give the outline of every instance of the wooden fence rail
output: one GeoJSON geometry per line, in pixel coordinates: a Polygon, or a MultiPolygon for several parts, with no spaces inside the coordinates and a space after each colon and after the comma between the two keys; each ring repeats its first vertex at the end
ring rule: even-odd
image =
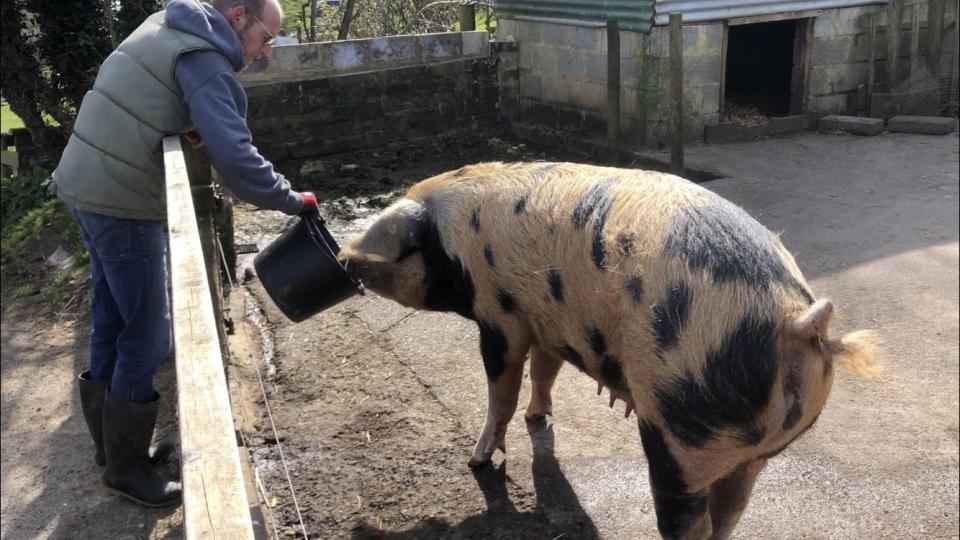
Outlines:
{"type": "Polygon", "coordinates": [[[254,535],[232,415],[231,405],[221,351],[220,338],[200,236],[187,164],[179,136],[169,136],[163,142],[170,251],[173,320],[180,434],[185,538],[253,539],[254,535]]]}

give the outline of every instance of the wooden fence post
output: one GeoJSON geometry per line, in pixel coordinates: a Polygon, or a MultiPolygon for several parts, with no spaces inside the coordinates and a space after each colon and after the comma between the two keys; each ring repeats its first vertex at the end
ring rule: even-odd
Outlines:
{"type": "Polygon", "coordinates": [[[186,140],[181,138],[181,145],[193,196],[197,225],[201,243],[214,313],[221,345],[226,344],[226,336],[223,321],[222,281],[220,275],[221,264],[219,252],[217,248],[216,215],[217,207],[210,163],[204,152],[193,148],[186,140]]]}
{"type": "Polygon", "coordinates": [[[463,4],[460,8],[460,31],[473,31],[476,29],[475,20],[475,4],[463,4]]]}
{"type": "Polygon", "coordinates": [[[887,72],[887,91],[890,93],[899,81],[898,70],[898,63],[902,7],[901,0],[889,0],[887,12],[887,27],[886,31],[887,47],[887,56],[886,60],[887,72]]]}
{"type": "Polygon", "coordinates": [[[610,164],[619,164],[620,150],[620,63],[621,58],[620,49],[620,35],[618,22],[610,19],[607,23],[607,138],[610,164]]]}
{"type": "Polygon", "coordinates": [[[683,126],[683,47],[682,24],[682,14],[677,12],[669,13],[669,24],[670,40],[669,44],[670,86],[672,101],[673,131],[673,139],[671,151],[671,172],[678,175],[682,175],[684,171],[683,126]]]}
{"type": "Polygon", "coordinates": [[[868,19],[867,59],[867,82],[866,111],[871,111],[873,94],[875,89],[876,69],[876,37],[878,21],[878,13],[874,12],[867,15],[868,19]]]}
{"type": "Polygon", "coordinates": [[[910,70],[909,72],[911,77],[916,74],[920,67],[919,62],[919,46],[920,24],[920,4],[913,4],[911,12],[910,54],[910,70]]]}
{"type": "Polygon", "coordinates": [[[940,85],[942,55],[943,49],[943,25],[945,16],[945,0],[930,0],[928,8],[928,32],[929,40],[927,54],[927,64],[931,76],[938,86],[940,85]]]}

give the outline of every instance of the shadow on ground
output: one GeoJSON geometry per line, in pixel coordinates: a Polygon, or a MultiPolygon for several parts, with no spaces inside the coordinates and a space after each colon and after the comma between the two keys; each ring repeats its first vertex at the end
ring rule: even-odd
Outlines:
{"type": "Polygon", "coordinates": [[[426,519],[416,527],[405,531],[384,532],[363,522],[354,532],[353,539],[397,539],[472,538],[537,538],[549,532],[552,539],[561,533],[564,537],[591,540],[599,538],[596,527],[581,505],[576,494],[562,471],[554,453],[554,434],[552,426],[542,421],[526,424],[533,448],[532,474],[537,505],[533,511],[522,512],[517,510],[509,496],[507,484],[509,480],[506,460],[497,466],[491,464],[472,469],[473,476],[484,497],[487,508],[485,513],[471,516],[455,524],[434,518],[426,519]]]}

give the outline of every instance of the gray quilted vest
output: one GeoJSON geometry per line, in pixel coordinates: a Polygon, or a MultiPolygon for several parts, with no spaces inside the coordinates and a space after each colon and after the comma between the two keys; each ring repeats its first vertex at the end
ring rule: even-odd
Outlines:
{"type": "Polygon", "coordinates": [[[54,175],[58,195],[67,205],[85,211],[124,218],[164,220],[166,216],[162,137],[183,132],[191,123],[174,75],[176,60],[183,53],[200,49],[217,50],[212,44],[198,37],[167,27],[164,23],[165,11],[150,16],[103,62],[93,87],[84,97],[70,138],[54,175]]]}

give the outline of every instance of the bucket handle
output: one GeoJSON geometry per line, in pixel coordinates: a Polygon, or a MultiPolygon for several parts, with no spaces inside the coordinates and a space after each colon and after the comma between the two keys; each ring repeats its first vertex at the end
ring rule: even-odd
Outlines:
{"type": "Polygon", "coordinates": [[[322,228],[326,221],[317,213],[312,212],[299,215],[306,225],[309,232],[315,244],[319,247],[326,257],[330,258],[344,273],[356,288],[359,295],[365,296],[365,288],[360,280],[353,278],[336,256],[333,249],[328,243],[322,232],[322,228]]]}

